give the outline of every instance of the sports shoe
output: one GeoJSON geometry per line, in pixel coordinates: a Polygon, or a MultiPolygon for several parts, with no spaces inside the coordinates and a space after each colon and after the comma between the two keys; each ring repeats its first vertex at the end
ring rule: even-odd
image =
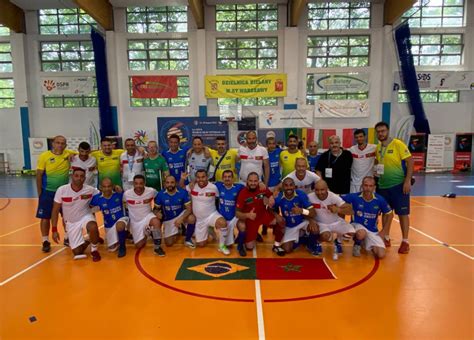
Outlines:
{"type": "Polygon", "coordinates": [[[109,247],[107,248],[108,252],[116,252],[119,248],[119,244],[117,243],[111,247],[109,247]]]}
{"type": "Polygon", "coordinates": [[[72,258],[75,260],[79,260],[88,258],[87,257],[87,255],[85,254],[77,254],[79,255],[76,255],[72,258]]]}
{"type": "Polygon", "coordinates": [[[322,252],[322,247],[321,243],[317,242],[314,247],[314,249],[317,254],[317,255],[321,255],[323,251],[322,252]]]}
{"type": "Polygon", "coordinates": [[[286,253],[284,249],[280,246],[273,245],[272,250],[274,252],[279,256],[284,256],[286,253]]]}
{"type": "Polygon", "coordinates": [[[262,235],[258,233],[257,234],[256,241],[260,243],[264,243],[262,242],[264,241],[262,235]]]}
{"type": "Polygon", "coordinates": [[[307,246],[306,248],[311,255],[314,256],[319,256],[321,253],[317,251],[316,247],[314,245],[313,247],[307,246]]]}
{"type": "Polygon", "coordinates": [[[100,253],[96,250],[94,251],[92,251],[91,254],[93,262],[99,262],[101,259],[100,253]]]}
{"type": "Polygon", "coordinates": [[[63,245],[67,247],[71,246],[70,245],[69,240],[68,238],[64,238],[63,245]]]}
{"type": "Polygon", "coordinates": [[[120,245],[118,249],[118,252],[117,257],[120,258],[125,256],[126,254],[126,246],[124,245],[120,245]]]}
{"type": "Polygon", "coordinates": [[[337,261],[339,256],[338,254],[338,250],[336,244],[334,246],[332,258],[335,261],[337,261]]]}
{"type": "Polygon", "coordinates": [[[155,248],[154,251],[155,255],[157,255],[161,257],[164,257],[165,255],[165,251],[161,248],[163,247],[159,246],[155,248]]]}
{"type": "Polygon", "coordinates": [[[240,256],[242,257],[246,257],[247,255],[247,254],[246,250],[244,246],[238,246],[237,248],[240,256]]]}
{"type": "Polygon", "coordinates": [[[222,253],[227,256],[228,255],[230,255],[230,251],[227,247],[226,245],[221,245],[220,247],[219,245],[218,251],[222,253]]]}
{"type": "Polygon", "coordinates": [[[185,241],[185,246],[191,249],[195,249],[196,248],[195,244],[191,241],[185,241]]]}
{"type": "Polygon", "coordinates": [[[383,237],[383,241],[386,248],[391,247],[391,240],[389,239],[385,239],[387,238],[383,237]]]}
{"type": "Polygon", "coordinates": [[[51,250],[51,243],[48,241],[44,241],[42,244],[42,251],[46,253],[50,252],[51,250]]]}
{"type": "Polygon", "coordinates": [[[336,239],[334,242],[335,248],[336,246],[337,252],[338,254],[342,254],[343,252],[342,244],[336,239]]]}
{"type": "Polygon", "coordinates": [[[403,254],[408,254],[410,249],[409,243],[404,241],[402,241],[398,250],[398,253],[403,254]]]}
{"type": "Polygon", "coordinates": [[[360,257],[361,255],[361,246],[356,244],[356,245],[353,246],[353,250],[352,253],[354,257],[360,257]]]}

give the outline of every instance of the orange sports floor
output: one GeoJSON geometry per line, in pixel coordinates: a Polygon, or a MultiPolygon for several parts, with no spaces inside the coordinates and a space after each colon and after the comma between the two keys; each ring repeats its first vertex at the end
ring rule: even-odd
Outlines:
{"type": "MultiPolygon", "coordinates": [[[[410,233],[411,251],[409,255],[399,255],[397,251],[400,235],[398,222],[394,222],[391,235],[394,245],[388,249],[387,257],[379,262],[366,254],[359,258],[351,257],[351,243],[345,243],[345,253],[337,262],[332,260],[330,250],[326,247],[325,258],[337,280],[286,281],[174,281],[175,276],[183,258],[223,258],[212,243],[204,249],[190,250],[181,244],[167,249],[167,256],[163,258],[154,257],[150,244],[139,255],[130,244],[127,256],[121,260],[101,247],[102,261],[94,264],[91,260],[73,261],[69,249],[55,244],[50,254],[41,253],[39,226],[35,217],[36,199],[13,199],[0,213],[0,339],[30,339],[34,338],[57,339],[145,339],[401,339],[474,339],[474,197],[443,198],[439,197],[413,197],[412,202],[411,229],[410,233]]],[[[268,237],[265,244],[259,244],[256,253],[257,257],[273,257],[268,237]]],[[[298,249],[291,257],[310,257],[306,250],[298,249]]],[[[5,199],[0,199],[0,208],[9,202],[5,199]]],[[[231,257],[237,257],[234,250],[231,257]]]]}

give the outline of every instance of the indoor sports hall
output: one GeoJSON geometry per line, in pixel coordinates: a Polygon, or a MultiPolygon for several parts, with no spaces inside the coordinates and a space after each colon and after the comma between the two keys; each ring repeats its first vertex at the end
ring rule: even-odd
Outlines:
{"type": "MultiPolygon", "coordinates": [[[[474,0],[219,0],[0,0],[0,339],[474,339],[474,191],[473,158],[474,114],[474,0]],[[261,208],[286,222],[281,247],[277,231],[258,229],[257,240],[249,241],[248,220],[262,217],[241,205],[255,202],[236,198],[231,205],[237,225],[226,229],[235,239],[223,245],[222,230],[211,217],[204,226],[206,244],[200,248],[198,199],[207,199],[214,210],[224,203],[221,186],[217,186],[216,196],[196,193],[219,182],[218,171],[229,155],[237,155],[229,181],[234,189],[248,164],[252,142],[264,155],[252,157],[259,190],[266,193],[261,208]],[[286,181],[284,152],[294,150],[308,160],[303,164],[318,178],[304,194],[323,201],[318,190],[334,191],[342,205],[311,204],[287,213],[282,203],[301,194],[286,181]],[[363,205],[349,202],[348,196],[373,203],[375,232],[358,223],[381,242],[369,250],[356,234],[329,231],[331,238],[323,243],[321,215],[329,214],[351,228],[366,217],[363,205]],[[196,216],[196,233],[189,228],[194,222],[176,222],[175,244],[168,246],[166,227],[168,201],[157,199],[172,181],[188,184],[182,209],[196,216]],[[146,244],[136,248],[135,222],[109,228],[110,211],[101,202],[91,213],[90,206],[98,196],[104,199],[109,181],[126,220],[133,221],[135,204],[143,204],[152,213],[141,235],[146,244]],[[159,187],[148,200],[130,199],[149,178],[148,166],[156,155],[165,165],[157,173],[159,187]],[[320,234],[305,226],[293,241],[286,238],[291,229],[287,217],[297,215],[303,221],[316,220],[320,234]],[[177,178],[174,174],[178,163],[168,161],[174,135],[183,157],[177,178]],[[362,158],[371,158],[363,180],[354,183],[354,168],[362,158]],[[81,224],[71,222],[75,207],[81,203],[91,219],[81,224]],[[336,169],[345,151],[350,157],[349,174],[344,179],[336,169]],[[401,176],[400,185],[387,186],[393,159],[401,176]],[[118,183],[100,165],[106,161],[117,166],[118,183]],[[334,188],[346,180],[356,184],[356,191],[337,192],[334,188]],[[85,149],[95,165],[75,168],[85,149]],[[275,187],[268,182],[273,166],[282,167],[275,187]],[[373,147],[373,152],[360,157],[356,146],[373,147]],[[310,245],[313,235],[321,241],[322,254],[310,245]],[[206,170],[195,170],[195,158],[208,163],[206,170]],[[281,151],[273,163],[269,140],[281,151]],[[311,169],[312,147],[318,160],[311,169]],[[393,216],[388,239],[387,218],[393,216]],[[218,143],[225,140],[225,150],[221,153],[218,143]],[[205,148],[196,148],[196,136],[205,148]],[[142,178],[133,166],[142,166],[142,178]],[[64,244],[66,228],[70,244],[64,244]],[[91,187],[84,183],[90,173],[91,187]],[[383,248],[385,257],[374,251],[383,248]],[[389,149],[395,141],[399,149],[389,149]]],[[[240,181],[242,190],[250,191],[250,174],[240,181]]]]}

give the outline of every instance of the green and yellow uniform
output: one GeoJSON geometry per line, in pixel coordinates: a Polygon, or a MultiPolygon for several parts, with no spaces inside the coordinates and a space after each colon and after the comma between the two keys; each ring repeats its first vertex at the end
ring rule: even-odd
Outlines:
{"type": "Polygon", "coordinates": [[[144,159],[144,163],[146,182],[146,186],[154,188],[158,191],[162,190],[162,180],[163,172],[168,171],[168,166],[166,160],[159,154],[158,157],[154,159],[148,158],[144,159]]]}
{"type": "Polygon", "coordinates": [[[380,142],[377,146],[376,153],[376,158],[379,164],[383,164],[384,171],[380,176],[378,184],[381,189],[391,188],[404,182],[405,178],[405,173],[402,161],[412,156],[406,145],[400,139],[394,139],[384,148],[380,142]]]}
{"type": "Polygon", "coordinates": [[[306,159],[305,155],[304,154],[301,150],[297,150],[297,152],[293,153],[291,153],[287,150],[283,150],[280,154],[280,162],[282,170],[282,178],[284,178],[290,173],[295,170],[295,163],[297,158],[302,158],[306,159]]]}
{"type": "Polygon", "coordinates": [[[59,187],[68,183],[69,182],[70,156],[76,154],[76,152],[69,150],[65,150],[61,155],[57,155],[50,151],[43,152],[38,158],[37,169],[44,171],[42,181],[42,189],[48,191],[55,192],[59,187]]]}
{"type": "MultiPolygon", "coordinates": [[[[226,153],[224,159],[223,158],[218,167],[215,171],[215,181],[222,181],[222,175],[225,170],[232,170],[234,174],[234,182],[238,180],[237,175],[236,165],[238,157],[238,153],[237,149],[229,149],[226,153]]],[[[210,154],[213,161],[213,165],[216,166],[222,156],[218,154],[218,151],[213,149],[209,149],[210,154]]]]}
{"type": "Polygon", "coordinates": [[[121,176],[120,159],[120,155],[125,151],[122,149],[114,149],[110,155],[105,155],[102,150],[97,150],[90,153],[92,157],[96,158],[99,178],[99,186],[102,180],[102,179],[107,177],[111,179],[114,185],[122,186],[121,176]]]}

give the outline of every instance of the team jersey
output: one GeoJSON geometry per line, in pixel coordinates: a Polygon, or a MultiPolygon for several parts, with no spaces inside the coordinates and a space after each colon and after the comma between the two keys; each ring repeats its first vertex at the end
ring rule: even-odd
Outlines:
{"type": "Polygon", "coordinates": [[[122,170],[122,182],[132,182],[134,176],[139,174],[142,175],[144,174],[144,158],[142,154],[137,150],[136,150],[134,155],[129,155],[126,151],[121,154],[120,159],[121,166],[122,170]]]}
{"type": "Polygon", "coordinates": [[[126,215],[123,203],[123,193],[114,192],[109,198],[104,197],[102,193],[94,195],[90,203],[91,206],[95,206],[99,207],[103,215],[104,219],[104,226],[111,229],[118,220],[126,215]]]}
{"type": "Polygon", "coordinates": [[[307,159],[310,171],[315,172],[316,170],[316,166],[321,156],[321,154],[316,154],[318,155],[314,156],[308,154],[307,159]]]}
{"type": "Polygon", "coordinates": [[[124,200],[127,206],[130,219],[133,222],[138,222],[142,220],[150,213],[152,213],[152,205],[153,200],[157,193],[155,189],[146,186],[144,191],[140,196],[132,189],[125,191],[124,196],[124,200]]]}
{"type": "Polygon", "coordinates": [[[299,179],[296,174],[296,170],[287,175],[286,178],[292,178],[295,183],[296,189],[300,189],[301,190],[307,194],[311,193],[314,188],[315,183],[319,181],[321,178],[313,172],[307,170],[303,179],[299,179]]]}
{"type": "Polygon", "coordinates": [[[204,188],[198,187],[200,186],[196,184],[192,190],[187,185],[187,189],[191,197],[193,214],[194,214],[197,220],[205,219],[215,212],[217,211],[216,204],[216,199],[219,194],[219,192],[215,184],[209,182],[204,188]]]}
{"type": "Polygon", "coordinates": [[[257,219],[259,218],[258,214],[267,209],[264,204],[264,198],[266,197],[268,198],[272,196],[272,192],[267,189],[263,190],[258,187],[253,191],[251,191],[246,187],[240,191],[237,200],[236,208],[243,213],[247,213],[253,210],[257,215],[257,219]]]}
{"type": "Polygon", "coordinates": [[[37,166],[37,170],[43,170],[42,185],[42,189],[45,190],[55,192],[59,187],[68,183],[69,179],[69,175],[70,163],[69,159],[71,155],[75,154],[75,152],[71,150],[64,150],[61,155],[56,155],[51,151],[46,151],[41,154],[38,159],[37,166]]]}
{"type": "Polygon", "coordinates": [[[85,215],[91,214],[90,203],[93,196],[100,192],[92,186],[84,185],[82,189],[77,192],[72,189],[71,184],[67,184],[59,187],[56,192],[54,198],[54,202],[61,204],[64,222],[74,223],[79,222],[85,215]]]}
{"type": "Polygon", "coordinates": [[[99,185],[103,178],[110,178],[114,185],[122,186],[120,167],[120,156],[124,150],[122,149],[116,149],[111,151],[111,155],[105,155],[102,150],[93,151],[90,155],[96,159],[99,178],[99,185]]]}
{"type": "Polygon", "coordinates": [[[206,158],[203,150],[200,154],[198,154],[194,152],[191,153],[187,159],[187,171],[189,176],[188,179],[190,181],[194,181],[195,179],[195,175],[198,170],[203,170],[207,172],[205,173],[208,173],[209,167],[212,162],[212,158],[206,158]]]}
{"type": "Polygon", "coordinates": [[[280,192],[275,201],[275,208],[280,209],[281,214],[285,220],[285,226],[289,228],[295,227],[304,221],[304,215],[300,214],[295,214],[291,211],[293,207],[299,207],[303,209],[308,209],[312,208],[312,204],[309,202],[307,194],[301,190],[296,189],[291,199],[286,197],[283,192],[280,192]]]}
{"type": "Polygon", "coordinates": [[[146,185],[155,189],[159,192],[162,188],[162,182],[163,172],[168,171],[168,167],[165,158],[158,154],[158,157],[153,159],[147,157],[144,161],[144,164],[146,181],[146,185]]]}
{"type": "Polygon", "coordinates": [[[84,184],[92,186],[97,187],[96,178],[97,180],[97,162],[95,158],[94,157],[90,157],[85,161],[81,160],[78,155],[75,155],[71,163],[71,170],[77,169],[78,168],[82,169],[86,171],[86,177],[85,182],[84,184]]]}
{"type": "Polygon", "coordinates": [[[345,203],[343,199],[339,196],[329,191],[326,199],[320,200],[314,192],[308,195],[308,199],[316,210],[316,215],[315,219],[317,223],[332,224],[343,219],[337,215],[331,212],[327,207],[331,205],[335,205],[339,207],[345,203]]]}
{"type": "Polygon", "coordinates": [[[246,182],[248,174],[252,172],[256,172],[259,176],[260,179],[263,175],[263,161],[269,158],[268,154],[267,149],[259,145],[258,145],[253,149],[243,146],[240,147],[238,152],[241,162],[241,166],[240,173],[239,177],[242,182],[246,182]]]}
{"type": "Polygon", "coordinates": [[[355,223],[358,223],[364,226],[369,230],[373,232],[378,232],[377,223],[377,218],[380,213],[387,214],[391,212],[391,208],[383,197],[375,193],[370,201],[367,201],[363,198],[362,193],[355,193],[342,196],[343,200],[348,203],[352,205],[354,213],[353,219],[355,223]]]}
{"type": "Polygon", "coordinates": [[[167,162],[170,173],[176,180],[179,184],[181,178],[181,174],[186,171],[185,170],[187,148],[183,149],[178,149],[175,153],[170,150],[168,150],[161,153],[167,162]]]}
{"type": "Polygon", "coordinates": [[[239,193],[245,186],[239,183],[233,184],[231,188],[227,188],[222,182],[216,182],[215,184],[218,189],[219,193],[219,207],[218,212],[228,221],[232,220],[235,216],[237,198],[239,193]]]}
{"type": "Polygon", "coordinates": [[[375,158],[377,145],[373,144],[367,144],[362,151],[357,144],[348,149],[352,153],[353,161],[351,169],[351,180],[352,184],[357,185],[361,185],[364,177],[373,175],[373,169],[375,158]]]}
{"type": "Polygon", "coordinates": [[[269,156],[270,170],[270,174],[268,184],[269,187],[274,187],[278,185],[280,183],[281,179],[281,178],[280,155],[282,151],[279,147],[267,153],[269,156]]]}
{"type": "Polygon", "coordinates": [[[405,177],[405,173],[403,168],[402,161],[412,156],[406,145],[400,139],[393,139],[387,147],[383,147],[381,142],[377,145],[376,156],[378,164],[384,164],[384,173],[380,177],[378,183],[379,188],[383,189],[392,187],[403,183],[405,177]]]}
{"type": "Polygon", "coordinates": [[[306,158],[302,151],[298,149],[295,153],[291,153],[287,150],[283,150],[280,155],[280,161],[282,168],[282,178],[286,177],[289,173],[295,170],[295,162],[297,158],[306,158]]]}
{"type": "MultiPolygon", "coordinates": [[[[225,170],[232,170],[234,174],[234,182],[237,181],[237,170],[236,168],[238,153],[236,149],[230,149],[226,152],[225,156],[219,164],[219,165],[215,170],[215,181],[222,181],[222,175],[225,170]]],[[[222,156],[218,154],[218,151],[213,149],[209,149],[213,161],[213,165],[216,166],[222,156]]]]}
{"type": "Polygon", "coordinates": [[[176,192],[172,193],[169,192],[165,189],[159,192],[155,198],[155,205],[161,207],[161,211],[163,212],[163,220],[168,221],[173,219],[180,215],[186,208],[186,205],[190,204],[189,196],[187,191],[181,188],[177,188],[176,192]]]}

